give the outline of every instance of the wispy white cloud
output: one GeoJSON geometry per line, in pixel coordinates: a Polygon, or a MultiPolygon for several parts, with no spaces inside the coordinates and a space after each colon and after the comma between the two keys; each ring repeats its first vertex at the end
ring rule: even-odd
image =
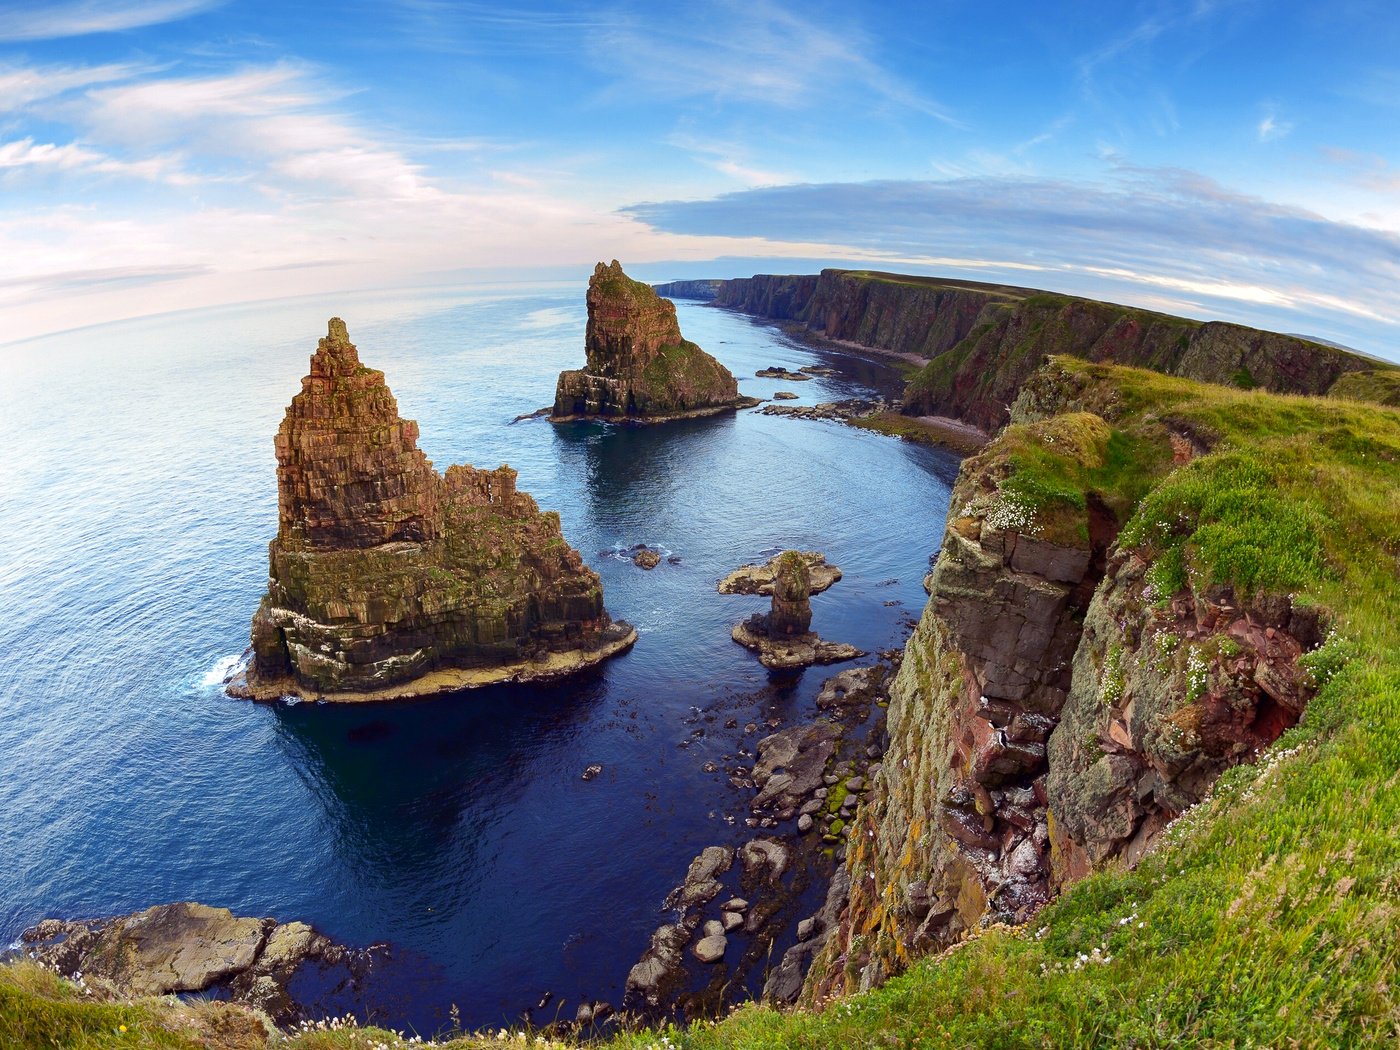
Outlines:
{"type": "Polygon", "coordinates": [[[1256,134],[1259,142],[1265,143],[1281,139],[1290,134],[1293,129],[1293,123],[1279,120],[1274,112],[1270,108],[1256,126],[1256,134]]]}
{"type": "Polygon", "coordinates": [[[677,131],[667,138],[668,143],[697,158],[703,164],[748,186],[769,186],[795,181],[792,175],[762,169],[754,166],[748,158],[748,150],[739,143],[708,139],[685,132],[677,131]]]}
{"type": "Polygon", "coordinates": [[[810,104],[832,91],[858,85],[886,104],[952,124],[959,123],[945,107],[890,72],[873,57],[871,45],[855,26],[829,27],[774,0],[724,0],[718,4],[680,9],[666,28],[620,17],[616,23],[593,32],[593,57],[600,68],[623,79],[619,92],[640,88],[670,99],[705,98],[796,108],[810,104]]]}
{"type": "Polygon", "coordinates": [[[127,30],[179,20],[220,5],[225,0],[66,0],[66,2],[10,3],[0,6],[0,42],[28,42],[127,30]]]}
{"type": "Polygon", "coordinates": [[[146,71],[145,67],[126,64],[111,64],[85,67],[39,66],[13,64],[8,66],[0,66],[0,113],[14,113],[37,102],[57,97],[78,89],[129,79],[146,71]]]}

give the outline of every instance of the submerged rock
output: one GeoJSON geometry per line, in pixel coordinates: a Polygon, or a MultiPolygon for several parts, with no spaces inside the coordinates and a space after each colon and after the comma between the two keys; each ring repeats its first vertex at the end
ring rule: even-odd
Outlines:
{"type": "Polygon", "coordinates": [[[560,373],[552,418],[556,422],[588,418],[648,423],[711,414],[759,403],[754,399],[739,396],[736,379],[721,363],[681,335],[673,304],[645,284],[629,278],[615,259],[609,266],[598,262],[587,291],[586,367],[560,373]]]}
{"type": "Polygon", "coordinates": [[[540,511],[531,496],[516,489],[516,473],[506,465],[490,472],[459,464],[440,476],[417,446],[418,424],[402,418],[382,372],[363,366],[342,320],[333,317],[277,435],[279,530],[269,549],[269,590],[252,621],[252,664],[228,688],[233,695],[267,700],[290,694],[334,700],[381,698],[430,693],[508,680],[551,677],[599,662],[633,644],[636,631],[607,617],[599,578],[563,539],[558,514],[540,511]]]}

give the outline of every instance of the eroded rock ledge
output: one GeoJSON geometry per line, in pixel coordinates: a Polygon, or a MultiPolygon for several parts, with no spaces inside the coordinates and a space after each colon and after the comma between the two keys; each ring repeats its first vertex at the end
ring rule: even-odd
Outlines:
{"type": "Polygon", "coordinates": [[[402,418],[382,372],[363,366],[342,320],[333,317],[277,435],[279,531],[269,548],[269,589],[252,622],[252,662],[228,687],[232,695],[265,700],[287,695],[330,700],[384,699],[569,674],[629,648],[637,636],[629,625],[608,618],[599,578],[563,539],[559,517],[516,488],[516,473],[508,465],[489,471],[457,464],[440,476],[417,446],[418,424],[402,418]]]}
{"type": "Polygon", "coordinates": [[[744,575],[742,569],[719,583],[721,593],[771,593],[771,610],[765,614],[755,614],[732,629],[733,640],[758,654],[760,662],[770,670],[793,669],[845,661],[865,655],[862,651],[848,644],[825,641],[810,629],[812,615],[810,602],[814,572],[821,571],[821,583],[828,587],[840,577],[840,571],[826,565],[824,557],[813,552],[785,551],[770,561],[768,565],[744,575]]]}
{"type": "Polygon", "coordinates": [[[759,403],[755,399],[739,396],[736,378],[717,360],[681,335],[673,303],[657,295],[651,287],[628,277],[615,259],[609,266],[598,262],[587,292],[586,364],[584,368],[560,373],[551,420],[561,422],[583,419],[601,419],[619,422],[650,423],[710,415],[759,403]]]}
{"type": "Polygon", "coordinates": [[[187,901],[156,906],[124,916],[82,921],[45,920],[23,933],[23,947],[35,960],[69,978],[122,997],[220,991],[225,997],[260,1009],[279,1025],[288,1026],[303,1018],[314,1004],[297,1002],[291,990],[294,980],[304,988],[321,983],[331,985],[347,982],[352,988],[367,968],[374,950],[356,951],[335,943],[303,922],[279,923],[271,918],[237,917],[229,910],[187,901]]]}
{"type": "MultiPolygon", "coordinates": [[[[1078,457],[1085,471],[1101,470],[1110,453],[1111,425],[1115,404],[1083,399],[1052,364],[1024,392],[1012,414],[1020,423],[962,466],[926,607],[890,692],[889,746],[870,801],[855,812],[848,864],[850,889],[802,994],[809,1000],[875,986],[919,956],[939,950],[990,923],[1022,924],[1067,885],[1110,863],[1134,865],[1176,816],[1201,800],[1223,770],[1252,758],[1298,720],[1312,692],[1298,656],[1318,644],[1323,632],[1317,613],[1265,592],[1244,600],[1225,586],[1160,594],[1141,555],[1116,543],[1122,521],[1090,492],[1082,505],[1062,502],[1054,520],[1032,510],[1011,483],[1017,450],[1078,457]]],[[[1171,449],[1190,457],[1191,443],[1172,434],[1171,449]]]]}

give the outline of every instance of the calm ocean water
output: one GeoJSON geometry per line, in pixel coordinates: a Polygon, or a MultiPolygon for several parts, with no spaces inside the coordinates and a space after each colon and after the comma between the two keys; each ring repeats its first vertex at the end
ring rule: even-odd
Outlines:
{"type": "MultiPolygon", "coordinates": [[[[642,430],[510,420],[551,401],[556,372],[583,362],[583,287],[555,285],[464,292],[305,299],[115,324],[0,348],[0,949],[40,918],[106,916],[183,898],[306,922],[349,944],[389,942],[414,975],[412,995],[389,1005],[386,1020],[432,1032],[455,1002],[467,1026],[509,1021],[548,991],[572,1005],[583,995],[620,1003],[624,977],[664,918],[660,902],[704,845],[742,842],[745,797],[701,766],[735,750],[743,731],[721,729],[724,718],[810,717],[823,668],[775,685],[728,629],[767,600],[717,595],[716,578],[781,546],[824,549],[846,578],[814,602],[814,629],[874,652],[901,644],[925,597],[920,582],[942,530],[955,458],[838,425],[743,414],[642,430]],[[344,316],[364,362],[382,370],[435,465],[510,463],[543,508],[560,511],[566,537],[603,576],[608,610],[640,628],[637,647],[592,677],[546,688],[499,688],[389,706],[255,705],[221,695],[222,670],[246,645],[249,619],[266,584],[266,545],[277,529],[272,437],[330,315],[344,316]],[[610,553],[642,541],[682,558],[646,573],[610,553]],[[596,761],[605,773],[585,783],[579,772],[596,761]]],[[[885,368],[808,350],[737,314],[681,302],[682,330],[741,376],[740,392],[762,396],[787,387],[809,402],[900,387],[885,368]],[[753,378],[757,367],[839,366],[845,375],[798,384],[753,378]]]]}

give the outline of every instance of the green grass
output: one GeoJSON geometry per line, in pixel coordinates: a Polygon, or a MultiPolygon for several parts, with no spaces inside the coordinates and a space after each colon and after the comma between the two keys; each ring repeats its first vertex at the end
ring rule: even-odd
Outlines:
{"type": "Polygon", "coordinates": [[[1400,407],[1400,369],[1367,371],[1348,373],[1337,380],[1328,392],[1331,396],[1371,402],[1392,407],[1400,407]]]}

